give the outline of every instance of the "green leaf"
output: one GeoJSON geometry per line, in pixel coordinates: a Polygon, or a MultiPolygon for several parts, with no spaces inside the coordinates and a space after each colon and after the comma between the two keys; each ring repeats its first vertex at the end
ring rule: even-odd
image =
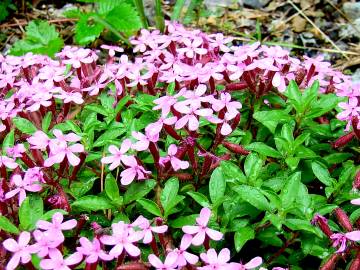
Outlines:
{"type": "Polygon", "coordinates": [[[315,81],[314,81],[312,85],[303,92],[302,101],[303,104],[301,105],[305,108],[304,109],[308,108],[309,105],[315,100],[316,100],[318,94],[319,88],[319,81],[317,80],[315,81]]]}
{"type": "Polygon", "coordinates": [[[156,216],[160,217],[162,216],[161,211],[159,207],[156,203],[152,201],[147,199],[142,198],[137,200],[137,202],[146,210],[150,213],[156,216]]]}
{"type": "Polygon", "coordinates": [[[43,117],[42,126],[42,130],[45,132],[47,132],[51,123],[52,117],[52,112],[47,112],[44,118],[43,117]]]}
{"type": "Polygon", "coordinates": [[[98,147],[103,146],[107,144],[112,143],[114,140],[115,139],[122,135],[126,132],[126,129],[117,127],[116,129],[115,126],[112,126],[104,132],[104,133],[100,135],[96,141],[94,142],[93,147],[98,147]]]}
{"type": "Polygon", "coordinates": [[[97,38],[98,38],[104,29],[104,26],[93,19],[94,15],[97,15],[94,13],[81,13],[81,15],[75,26],[75,42],[78,44],[82,45],[86,45],[92,42],[97,38]]]}
{"type": "Polygon", "coordinates": [[[269,203],[266,198],[261,192],[258,188],[250,186],[244,185],[239,185],[241,186],[237,186],[233,187],[235,191],[239,194],[240,198],[245,201],[252,205],[256,208],[260,210],[271,210],[269,203]]]}
{"type": "Polygon", "coordinates": [[[162,205],[166,216],[170,211],[177,203],[176,198],[178,193],[179,187],[179,182],[177,178],[170,178],[165,184],[164,188],[161,193],[160,200],[160,201],[162,205]]]}
{"type": "Polygon", "coordinates": [[[262,142],[255,142],[248,145],[245,147],[247,150],[254,151],[258,153],[269,157],[280,158],[282,157],[280,153],[278,151],[262,142]]]}
{"type": "Polygon", "coordinates": [[[9,233],[15,234],[19,234],[19,230],[18,229],[13,223],[4,216],[0,215],[0,230],[2,230],[9,233]]]}
{"type": "Polygon", "coordinates": [[[36,222],[42,217],[43,213],[43,202],[40,196],[28,196],[22,203],[19,209],[19,215],[20,227],[22,230],[26,230],[29,231],[35,229],[36,222]]]}
{"type": "Polygon", "coordinates": [[[53,209],[49,211],[48,211],[42,215],[41,220],[45,220],[46,221],[51,220],[52,216],[56,213],[60,212],[61,214],[66,215],[69,213],[62,209],[53,209]]]}
{"type": "Polygon", "coordinates": [[[135,8],[132,6],[126,3],[122,3],[120,4],[115,7],[107,14],[105,18],[108,23],[112,25],[115,29],[121,32],[124,32],[128,36],[140,29],[142,25],[141,21],[135,8]]]}
{"type": "Polygon", "coordinates": [[[56,30],[54,25],[49,25],[48,21],[30,21],[26,28],[25,39],[17,40],[10,51],[10,54],[18,56],[23,55],[29,52],[33,52],[35,54],[46,54],[52,57],[63,47],[63,40],[59,36],[59,34],[56,30]]]}
{"type": "Polygon", "coordinates": [[[24,118],[18,117],[16,117],[12,119],[12,120],[17,129],[19,129],[21,132],[32,135],[34,133],[37,131],[37,128],[28,120],[24,118]]]}
{"type": "Polygon", "coordinates": [[[246,242],[255,238],[255,230],[250,227],[242,227],[244,228],[240,228],[234,235],[234,242],[236,251],[239,252],[245,244],[246,242]]]}
{"type": "Polygon", "coordinates": [[[259,111],[254,113],[253,116],[254,118],[265,126],[273,133],[275,133],[275,130],[278,124],[283,123],[289,122],[292,118],[288,113],[288,112],[281,110],[272,110],[268,111],[259,111]]]}
{"type": "Polygon", "coordinates": [[[285,185],[281,193],[282,208],[287,209],[291,207],[296,198],[298,190],[299,190],[301,182],[301,173],[299,172],[295,172],[297,173],[292,174],[285,185]]]}
{"type": "Polygon", "coordinates": [[[113,175],[110,173],[109,172],[106,176],[105,181],[105,191],[108,197],[111,201],[118,202],[122,201],[122,199],[119,193],[119,190],[117,182],[113,175]]]}
{"type": "Polygon", "coordinates": [[[141,182],[134,182],[130,184],[128,189],[127,190],[124,195],[124,204],[128,204],[141,198],[148,194],[155,187],[156,183],[156,181],[152,179],[141,182]]]}
{"type": "Polygon", "coordinates": [[[186,193],[191,197],[199,204],[203,207],[210,207],[210,203],[207,197],[201,193],[193,191],[190,191],[186,193]]]}
{"type": "Polygon", "coordinates": [[[294,107],[297,112],[303,112],[304,108],[302,104],[301,95],[302,97],[301,91],[300,91],[298,86],[294,80],[291,80],[286,90],[285,94],[288,98],[290,102],[294,107]]]}
{"type": "Polygon", "coordinates": [[[239,166],[230,161],[224,161],[221,161],[220,166],[224,178],[226,182],[233,182],[246,183],[246,178],[244,174],[240,168],[239,167],[239,166]]]}
{"type": "Polygon", "coordinates": [[[323,237],[321,231],[317,230],[317,228],[310,224],[310,222],[305,220],[299,219],[286,219],[285,223],[283,224],[285,225],[292,230],[296,230],[294,231],[300,230],[307,231],[315,234],[320,237],[323,237]]]}
{"type": "Polygon", "coordinates": [[[343,162],[353,156],[353,154],[349,153],[333,153],[328,155],[323,158],[329,165],[338,164],[342,163],[343,162]]]}
{"type": "Polygon", "coordinates": [[[209,193],[212,203],[216,203],[218,201],[224,196],[226,188],[226,184],[225,180],[223,176],[222,169],[219,167],[212,172],[209,183],[209,193]]]}
{"type": "Polygon", "coordinates": [[[246,157],[244,165],[244,170],[246,175],[249,179],[252,184],[257,180],[259,175],[260,175],[262,168],[263,161],[262,161],[256,153],[251,153],[246,157]]]}
{"type": "Polygon", "coordinates": [[[200,215],[196,214],[192,214],[194,215],[185,216],[181,216],[178,218],[174,220],[169,220],[169,225],[173,228],[181,228],[186,225],[191,225],[195,224],[196,218],[200,215]]]}
{"type": "Polygon", "coordinates": [[[80,210],[87,211],[96,211],[110,209],[112,208],[111,202],[107,199],[106,198],[93,195],[88,195],[78,199],[74,202],[73,202],[71,206],[80,210]]]}
{"type": "Polygon", "coordinates": [[[127,2],[126,0],[97,0],[96,2],[98,5],[98,13],[102,15],[105,15],[112,10],[117,6],[127,2]]]}
{"type": "Polygon", "coordinates": [[[324,184],[327,186],[333,186],[335,182],[333,178],[331,177],[329,172],[327,168],[321,163],[317,161],[313,161],[311,164],[313,172],[318,179],[324,184]]]}
{"type": "Polygon", "coordinates": [[[6,152],[7,148],[13,147],[14,145],[14,129],[12,129],[6,136],[3,141],[2,147],[2,151],[3,155],[7,155],[6,152]]]}

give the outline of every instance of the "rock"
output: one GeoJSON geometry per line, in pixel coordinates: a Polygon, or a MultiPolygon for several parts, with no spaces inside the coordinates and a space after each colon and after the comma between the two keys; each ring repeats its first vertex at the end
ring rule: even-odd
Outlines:
{"type": "Polygon", "coordinates": [[[352,38],[356,37],[360,39],[360,18],[354,20],[352,24],[347,24],[342,27],[340,32],[339,34],[341,38],[352,38]]]}
{"type": "Polygon", "coordinates": [[[292,27],[294,31],[295,32],[300,33],[304,31],[306,27],[307,21],[305,19],[300,16],[296,16],[292,21],[292,27]]]}
{"type": "Polygon", "coordinates": [[[352,81],[355,83],[360,83],[360,68],[358,68],[352,75],[352,81]]]}
{"type": "Polygon", "coordinates": [[[238,2],[235,0],[205,0],[204,3],[204,4],[207,8],[211,10],[215,10],[219,8],[225,8],[231,6],[232,6],[238,2]]]}
{"type": "Polygon", "coordinates": [[[345,2],[343,6],[344,13],[352,20],[356,20],[356,19],[360,18],[360,2],[354,3],[345,2]]]}
{"type": "Polygon", "coordinates": [[[266,6],[270,1],[271,0],[239,0],[239,2],[240,4],[248,6],[252,8],[262,8],[266,6]]]}

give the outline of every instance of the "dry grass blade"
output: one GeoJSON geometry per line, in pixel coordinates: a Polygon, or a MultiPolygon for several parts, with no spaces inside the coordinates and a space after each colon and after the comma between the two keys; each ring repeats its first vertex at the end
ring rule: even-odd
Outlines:
{"type": "Polygon", "coordinates": [[[303,16],[317,31],[319,31],[324,38],[337,50],[347,59],[349,59],[347,55],[330,39],[315,23],[296,6],[292,0],[287,0],[287,2],[303,16]]]}

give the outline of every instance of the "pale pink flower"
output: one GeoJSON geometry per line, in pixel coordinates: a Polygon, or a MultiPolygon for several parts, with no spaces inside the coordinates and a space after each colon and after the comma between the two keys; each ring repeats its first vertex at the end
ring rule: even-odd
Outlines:
{"type": "Polygon", "coordinates": [[[337,118],[344,121],[348,121],[348,123],[346,127],[346,130],[349,130],[351,123],[351,119],[352,121],[353,117],[360,117],[360,104],[358,104],[358,98],[356,97],[351,97],[353,98],[349,98],[348,104],[347,102],[340,102],[338,105],[339,107],[343,109],[343,111],[338,114],[337,113],[337,118]]]}
{"type": "Polygon", "coordinates": [[[219,48],[221,52],[222,51],[225,52],[229,52],[230,50],[230,49],[226,44],[230,43],[234,40],[233,39],[232,37],[226,37],[221,33],[215,33],[217,34],[213,34],[209,35],[210,46],[213,48],[219,48]]]}
{"type": "Polygon", "coordinates": [[[98,95],[100,91],[106,87],[111,80],[108,80],[108,75],[105,73],[104,73],[94,82],[92,82],[90,86],[81,90],[84,92],[89,92],[89,95],[92,96],[98,95]]]}
{"type": "Polygon", "coordinates": [[[257,268],[259,266],[263,263],[263,261],[261,257],[255,257],[247,263],[246,264],[238,263],[230,263],[231,267],[232,265],[232,270],[244,270],[257,268]]]}
{"type": "Polygon", "coordinates": [[[78,253],[80,253],[87,258],[85,258],[86,263],[87,263],[91,264],[96,262],[100,259],[104,261],[109,261],[113,259],[113,256],[106,253],[105,252],[105,251],[101,249],[101,246],[100,241],[96,238],[93,239],[92,242],[85,237],[81,237],[79,241],[81,245],[81,246],[76,248],[78,253]]]}
{"type": "Polygon", "coordinates": [[[63,100],[64,103],[68,103],[72,102],[78,104],[82,104],[84,101],[82,97],[82,94],[78,92],[71,92],[61,91],[60,94],[53,95],[55,96],[53,97],[63,100]]]}
{"type": "Polygon", "coordinates": [[[195,265],[198,261],[199,257],[186,251],[190,246],[192,241],[192,236],[188,234],[184,234],[181,240],[180,247],[175,249],[174,252],[176,252],[178,256],[177,258],[177,262],[176,264],[180,267],[186,266],[189,262],[190,265],[195,265]]]}
{"type": "Polygon", "coordinates": [[[203,55],[207,53],[207,49],[201,47],[203,43],[203,39],[198,37],[196,37],[192,40],[188,39],[190,38],[185,38],[181,41],[184,43],[185,47],[183,48],[178,48],[177,51],[181,53],[186,55],[189,58],[193,58],[197,55],[195,54],[202,55],[203,55]]]}
{"type": "Polygon", "coordinates": [[[163,116],[161,116],[156,122],[152,123],[149,124],[145,129],[146,134],[149,134],[150,137],[157,137],[160,133],[163,127],[163,125],[172,125],[176,123],[177,119],[178,118],[174,116],[172,117],[166,118],[163,116]]]}
{"type": "Polygon", "coordinates": [[[19,194],[18,197],[18,201],[19,207],[25,199],[26,197],[26,191],[31,192],[38,192],[43,188],[40,184],[29,181],[29,179],[22,179],[21,175],[17,174],[12,177],[11,182],[12,183],[14,184],[16,188],[10,191],[5,194],[5,198],[8,199],[13,197],[17,194],[19,194]]]}
{"type": "Polygon", "coordinates": [[[45,270],[71,270],[71,266],[75,265],[81,262],[83,258],[82,254],[77,252],[64,259],[62,253],[57,249],[51,249],[49,252],[49,258],[47,259],[42,259],[40,263],[40,267],[45,270]]]}
{"type": "Polygon", "coordinates": [[[160,164],[165,165],[163,164],[167,163],[169,160],[171,164],[174,170],[174,171],[178,171],[180,169],[187,169],[189,166],[189,162],[180,160],[180,159],[176,157],[177,150],[177,146],[175,144],[171,144],[168,149],[168,156],[160,158],[160,164]]]}
{"type": "Polygon", "coordinates": [[[45,160],[44,165],[45,167],[49,167],[57,163],[61,163],[64,159],[66,157],[69,163],[73,166],[77,166],[80,162],[80,158],[79,158],[73,153],[80,153],[84,152],[84,146],[81,144],[77,143],[69,146],[66,141],[57,139],[52,139],[49,144],[50,152],[50,153],[49,157],[45,160]]]}
{"type": "Polygon", "coordinates": [[[196,221],[198,226],[191,226],[189,225],[182,227],[183,232],[187,234],[194,235],[193,239],[192,240],[192,244],[196,246],[202,245],[204,243],[206,234],[209,238],[210,238],[216,241],[218,241],[222,239],[223,235],[221,232],[208,228],[207,225],[209,221],[211,214],[211,210],[208,208],[202,208],[201,213],[200,211],[200,216],[196,218],[196,221]]]}
{"type": "Polygon", "coordinates": [[[139,180],[145,179],[145,175],[151,173],[150,171],[146,171],[143,166],[139,165],[135,157],[133,156],[125,156],[122,161],[128,168],[121,172],[120,177],[121,175],[121,180],[120,180],[122,185],[129,185],[136,178],[139,180]]]}
{"type": "Polygon", "coordinates": [[[360,198],[356,199],[351,200],[351,203],[355,205],[360,205],[360,198]]]}
{"type": "Polygon", "coordinates": [[[132,224],[132,226],[136,226],[141,229],[141,233],[144,245],[145,244],[149,244],[153,239],[153,233],[164,233],[167,231],[168,227],[167,225],[155,226],[151,226],[151,225],[148,219],[144,218],[143,216],[139,216],[132,224]]]}
{"type": "Polygon", "coordinates": [[[125,139],[122,143],[120,149],[114,145],[110,145],[108,149],[109,151],[112,155],[105,157],[104,156],[101,160],[102,163],[107,164],[111,164],[109,167],[110,170],[112,170],[118,167],[121,163],[123,159],[126,155],[125,154],[131,147],[132,144],[130,140],[129,139],[125,139]]]}
{"type": "Polygon", "coordinates": [[[38,130],[30,137],[27,140],[31,146],[29,147],[32,149],[38,149],[44,151],[47,147],[49,145],[50,141],[49,137],[42,131],[38,130]]]}
{"type": "Polygon", "coordinates": [[[12,257],[10,259],[7,264],[6,269],[9,270],[15,270],[20,263],[25,264],[31,261],[31,254],[35,253],[29,245],[30,240],[31,236],[29,232],[23,231],[25,232],[21,232],[19,236],[17,241],[11,238],[7,239],[2,243],[5,249],[13,253],[12,257]]]}
{"type": "Polygon", "coordinates": [[[148,257],[148,259],[151,265],[158,270],[176,270],[177,264],[177,253],[175,252],[169,252],[166,257],[164,263],[155,255],[154,254],[150,254],[148,257]]]}
{"type": "Polygon", "coordinates": [[[8,156],[13,158],[17,158],[22,157],[22,154],[26,152],[26,150],[23,144],[16,144],[15,146],[7,148],[6,151],[8,156]]]}
{"type": "Polygon", "coordinates": [[[46,231],[56,237],[63,240],[64,238],[62,231],[70,230],[76,227],[77,223],[78,222],[74,219],[69,220],[64,222],[63,221],[64,218],[62,213],[58,212],[56,212],[52,217],[52,221],[50,222],[42,220],[39,220],[36,225],[38,229],[40,229],[46,231]]]}
{"type": "Polygon", "coordinates": [[[224,108],[226,108],[227,112],[229,115],[230,119],[234,118],[239,112],[238,110],[242,108],[242,104],[240,102],[236,101],[231,101],[231,95],[228,93],[224,93],[224,92],[220,94],[220,99],[213,99],[212,103],[212,107],[214,111],[218,112],[224,108]]]}
{"type": "Polygon", "coordinates": [[[51,250],[55,249],[63,242],[63,238],[54,236],[51,231],[47,231],[43,232],[39,230],[34,230],[33,235],[36,241],[36,243],[32,245],[32,249],[36,250],[37,254],[40,258],[43,258],[47,256],[51,250]]]}
{"type": "Polygon", "coordinates": [[[18,165],[15,161],[15,160],[6,156],[0,156],[0,167],[4,166],[5,167],[9,168],[10,169],[14,169],[18,167],[18,165]]]}
{"type": "Polygon", "coordinates": [[[108,53],[110,57],[114,57],[115,56],[115,52],[124,52],[124,49],[118,46],[102,45],[101,46],[102,49],[108,50],[108,53]]]}
{"type": "Polygon", "coordinates": [[[128,225],[121,221],[120,222],[112,224],[112,235],[104,235],[99,239],[103,244],[113,246],[109,253],[111,256],[117,257],[121,255],[124,251],[134,258],[140,255],[140,249],[134,244],[142,238],[141,234],[135,233],[131,230],[129,230],[128,225]]]}
{"type": "Polygon", "coordinates": [[[150,142],[156,143],[159,139],[159,135],[158,133],[154,133],[146,132],[146,134],[145,135],[139,132],[137,132],[133,131],[132,134],[133,137],[138,140],[137,142],[132,145],[132,148],[138,151],[144,151],[148,149],[149,147],[150,142]]]}
{"type": "Polygon", "coordinates": [[[95,59],[96,60],[93,55],[91,50],[89,49],[80,48],[73,51],[70,50],[65,52],[65,56],[68,58],[62,61],[66,64],[70,64],[75,68],[79,68],[81,67],[81,63],[88,64],[92,63],[95,59]]]}
{"type": "Polygon", "coordinates": [[[195,109],[187,106],[183,104],[179,105],[180,103],[175,104],[177,105],[176,110],[181,113],[184,114],[181,118],[176,121],[175,127],[176,129],[180,129],[187,125],[190,131],[194,131],[198,129],[199,125],[199,123],[198,116],[209,117],[213,115],[213,113],[212,109],[207,108],[203,109],[195,109]]]}
{"type": "Polygon", "coordinates": [[[225,248],[220,251],[218,255],[215,250],[215,249],[211,248],[205,253],[201,253],[200,255],[201,259],[208,265],[202,267],[198,267],[199,270],[232,270],[232,266],[227,262],[230,260],[230,253],[229,249],[225,248]]]}
{"type": "Polygon", "coordinates": [[[344,233],[335,233],[330,236],[330,237],[333,241],[333,247],[340,246],[337,251],[337,253],[341,253],[345,251],[346,247],[346,244],[347,240],[356,241],[360,241],[360,231],[354,231],[343,234],[344,233]]]}

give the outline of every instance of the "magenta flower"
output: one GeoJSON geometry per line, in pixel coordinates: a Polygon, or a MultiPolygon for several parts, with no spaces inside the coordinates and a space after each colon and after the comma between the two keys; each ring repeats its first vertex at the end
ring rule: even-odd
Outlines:
{"type": "Polygon", "coordinates": [[[174,250],[177,254],[178,255],[176,264],[180,267],[186,266],[188,263],[192,265],[195,265],[198,261],[199,257],[186,251],[190,246],[192,241],[192,236],[188,234],[184,234],[181,240],[180,247],[174,250]]]}
{"type": "Polygon", "coordinates": [[[221,93],[220,98],[219,100],[215,99],[213,99],[212,103],[212,107],[214,111],[218,112],[223,109],[226,108],[228,115],[230,119],[234,118],[239,112],[238,110],[242,108],[242,106],[240,102],[235,101],[231,101],[231,95],[228,93],[221,93]]]}
{"type": "Polygon", "coordinates": [[[222,239],[223,235],[221,232],[208,228],[207,225],[209,221],[211,214],[211,210],[208,208],[202,208],[200,215],[196,220],[198,226],[189,226],[189,225],[182,227],[183,232],[187,234],[194,235],[192,242],[193,245],[198,246],[202,245],[204,243],[206,235],[213,240],[218,241],[222,239]]]}
{"type": "Polygon", "coordinates": [[[132,144],[130,140],[129,139],[125,139],[122,143],[120,149],[114,145],[110,145],[108,149],[109,151],[112,155],[111,156],[103,157],[101,160],[102,163],[107,164],[111,164],[109,167],[110,170],[112,170],[118,167],[121,163],[124,158],[125,157],[126,157],[125,153],[131,148],[132,144]]]}
{"type": "Polygon", "coordinates": [[[150,171],[146,171],[143,166],[139,165],[135,157],[133,156],[126,156],[125,158],[124,156],[122,161],[128,168],[121,172],[120,177],[121,175],[121,184],[124,185],[129,185],[135,178],[135,177],[139,180],[146,179],[145,175],[151,173],[150,171]]]}
{"type": "Polygon", "coordinates": [[[155,255],[154,254],[150,254],[148,257],[150,264],[158,270],[176,270],[177,264],[177,253],[175,252],[169,252],[166,257],[164,263],[155,255]]]}
{"type": "Polygon", "coordinates": [[[14,169],[18,167],[18,165],[15,161],[15,160],[6,156],[0,156],[0,167],[6,167],[10,169],[14,169]]]}
{"type": "Polygon", "coordinates": [[[164,165],[166,163],[170,161],[171,164],[174,170],[177,171],[180,169],[187,169],[189,166],[189,162],[180,160],[180,159],[176,157],[177,150],[177,146],[175,144],[171,144],[168,149],[168,156],[160,158],[160,164],[164,165]]]}
{"type": "Polygon", "coordinates": [[[21,175],[16,174],[12,177],[11,182],[12,183],[16,186],[16,188],[10,191],[5,194],[5,198],[8,199],[13,197],[17,194],[19,194],[18,197],[18,201],[19,207],[25,199],[26,197],[26,191],[33,192],[38,192],[43,188],[40,184],[32,182],[29,178],[22,178],[21,175]]]}
{"type": "Polygon", "coordinates": [[[17,243],[14,239],[11,238],[7,239],[2,243],[5,249],[13,253],[13,254],[7,265],[6,269],[9,270],[15,270],[21,261],[21,264],[25,264],[31,261],[31,254],[35,253],[34,251],[29,245],[30,240],[31,236],[29,232],[24,231],[20,233],[17,243]]]}
{"type": "Polygon", "coordinates": [[[201,259],[208,265],[202,267],[198,267],[199,270],[223,270],[228,269],[228,270],[232,269],[232,266],[227,263],[230,259],[230,253],[229,249],[225,248],[219,252],[219,254],[216,253],[215,249],[210,249],[205,253],[201,253],[200,255],[201,259]]]}
{"type": "MultiPolygon", "coordinates": [[[[212,109],[207,108],[203,109],[195,109],[184,105],[180,105],[176,107],[176,110],[184,114],[176,123],[175,126],[176,129],[180,129],[187,125],[190,131],[194,131],[198,129],[199,127],[199,123],[198,116],[209,117],[213,115],[213,113],[212,109]]],[[[178,102],[177,105],[179,104],[178,102]]]]}
{"type": "Polygon", "coordinates": [[[80,253],[87,258],[85,258],[86,263],[87,263],[91,264],[96,262],[100,259],[104,261],[109,261],[113,259],[113,256],[106,253],[105,252],[105,251],[101,249],[101,245],[99,240],[95,237],[92,242],[85,237],[81,237],[79,241],[81,245],[81,246],[76,248],[79,253],[80,253]]]}
{"type": "Polygon", "coordinates": [[[346,244],[347,240],[356,241],[360,241],[360,231],[354,231],[343,234],[344,233],[335,233],[329,237],[333,240],[333,245],[331,246],[335,247],[340,245],[340,246],[337,251],[337,253],[341,253],[345,251],[346,248],[346,244]]]}
{"type": "Polygon", "coordinates": [[[50,234],[62,241],[64,240],[64,237],[61,231],[70,230],[76,227],[77,223],[78,222],[74,219],[69,220],[64,222],[63,221],[64,218],[62,213],[58,212],[56,212],[52,217],[52,221],[50,222],[42,220],[39,220],[36,225],[38,229],[40,229],[46,231],[50,234]]]}
{"type": "Polygon", "coordinates": [[[63,241],[63,239],[54,236],[51,231],[47,231],[43,232],[39,230],[34,230],[33,235],[36,241],[36,243],[32,245],[32,249],[36,250],[37,254],[40,258],[43,258],[47,256],[51,250],[56,249],[63,241]]]}
{"type": "Polygon", "coordinates": [[[247,263],[246,264],[238,263],[230,263],[231,269],[234,270],[242,270],[253,269],[259,266],[263,263],[263,261],[261,257],[255,257],[247,263]]]}
{"type": "Polygon", "coordinates": [[[120,222],[112,224],[112,235],[103,235],[99,240],[104,244],[113,246],[109,253],[111,256],[117,257],[122,254],[124,250],[132,257],[136,257],[140,255],[140,249],[133,244],[138,241],[142,238],[142,235],[138,233],[135,233],[131,230],[129,230],[128,225],[121,221],[120,222]]]}
{"type": "Polygon", "coordinates": [[[144,216],[139,216],[132,224],[133,227],[138,227],[141,229],[141,233],[144,245],[145,244],[149,244],[153,239],[153,233],[164,233],[167,231],[168,227],[167,225],[155,226],[151,226],[149,220],[143,217],[144,216]]]}
{"type": "Polygon", "coordinates": [[[40,267],[45,270],[72,270],[71,266],[75,265],[81,262],[83,258],[81,253],[77,252],[64,259],[62,253],[57,249],[53,249],[49,251],[49,259],[42,259],[40,263],[40,267]]]}
{"type": "Polygon", "coordinates": [[[22,154],[27,151],[26,150],[23,144],[17,144],[14,146],[6,149],[7,155],[13,158],[17,158],[22,157],[22,154]]]}

